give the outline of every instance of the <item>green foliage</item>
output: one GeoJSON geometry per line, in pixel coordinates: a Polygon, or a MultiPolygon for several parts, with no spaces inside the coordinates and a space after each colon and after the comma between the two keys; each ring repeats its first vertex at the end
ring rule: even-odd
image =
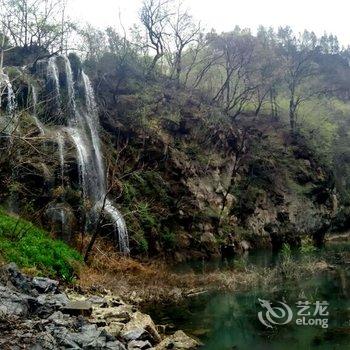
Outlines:
{"type": "Polygon", "coordinates": [[[174,249],[176,246],[176,234],[172,231],[171,230],[166,228],[163,233],[161,238],[166,249],[174,249]]]}
{"type": "Polygon", "coordinates": [[[0,254],[5,261],[17,263],[21,267],[35,267],[44,274],[53,277],[59,277],[69,281],[73,280],[75,273],[75,269],[82,260],[80,254],[61,241],[50,238],[47,232],[22,219],[8,215],[0,210],[0,254]]]}
{"type": "Polygon", "coordinates": [[[137,243],[138,247],[138,248],[140,251],[140,253],[147,253],[149,248],[149,245],[147,240],[143,235],[143,234],[138,233],[140,234],[135,235],[135,237],[134,237],[137,243]]]}
{"type": "Polygon", "coordinates": [[[301,248],[300,246],[299,250],[302,255],[310,255],[316,252],[316,248],[312,243],[310,240],[304,240],[302,243],[301,248]]]}
{"type": "Polygon", "coordinates": [[[239,257],[239,258],[234,260],[234,266],[235,270],[240,271],[244,271],[246,270],[248,266],[247,259],[244,258],[246,257],[239,257]]]}
{"type": "Polygon", "coordinates": [[[137,210],[139,218],[143,226],[148,229],[156,226],[157,225],[157,221],[155,217],[151,214],[148,203],[140,202],[137,206],[137,210]]]}
{"type": "Polygon", "coordinates": [[[136,189],[131,182],[127,181],[123,182],[123,193],[124,199],[127,204],[131,204],[136,197],[137,195],[137,191],[136,189]]]}
{"type": "Polygon", "coordinates": [[[283,243],[281,251],[281,255],[283,260],[287,260],[291,259],[292,255],[292,251],[290,245],[286,243],[283,243]]]}

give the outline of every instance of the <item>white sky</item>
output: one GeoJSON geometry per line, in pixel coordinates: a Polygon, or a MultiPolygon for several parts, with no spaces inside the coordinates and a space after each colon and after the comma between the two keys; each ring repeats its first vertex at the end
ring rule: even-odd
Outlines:
{"type": "MultiPolygon", "coordinates": [[[[237,25],[254,29],[261,25],[277,27],[283,25],[289,25],[297,32],[305,29],[312,30],[320,36],[326,31],[337,35],[341,43],[346,46],[350,44],[350,0],[344,0],[237,0],[183,0],[184,5],[188,8],[195,19],[199,21],[208,29],[215,28],[218,32],[231,30],[237,25]]],[[[103,28],[110,25],[118,28],[118,13],[121,12],[123,25],[128,28],[138,20],[138,10],[141,6],[142,0],[68,0],[70,18],[88,22],[95,26],[103,28]]]]}

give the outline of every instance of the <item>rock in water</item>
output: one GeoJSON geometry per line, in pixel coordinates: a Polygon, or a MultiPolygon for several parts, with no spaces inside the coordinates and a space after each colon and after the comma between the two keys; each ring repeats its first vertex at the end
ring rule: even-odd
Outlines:
{"type": "Polygon", "coordinates": [[[164,339],[161,343],[157,345],[155,349],[158,350],[166,350],[170,349],[175,350],[193,350],[198,349],[200,345],[197,341],[190,337],[186,335],[183,331],[179,330],[174,334],[164,339]]]}

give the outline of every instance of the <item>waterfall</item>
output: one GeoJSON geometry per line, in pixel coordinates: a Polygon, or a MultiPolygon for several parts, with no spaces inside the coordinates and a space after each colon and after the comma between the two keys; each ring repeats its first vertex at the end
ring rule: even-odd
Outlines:
{"type": "MultiPolygon", "coordinates": [[[[1,70],[0,71],[0,109],[1,105],[2,97],[3,93],[6,92],[6,113],[4,117],[1,121],[1,125],[0,128],[6,133],[12,133],[15,129],[17,118],[14,114],[14,112],[17,106],[16,100],[12,84],[8,75],[1,70]]],[[[17,130],[19,130],[19,126],[17,124],[17,130]]]]}
{"type": "Polygon", "coordinates": [[[6,89],[7,99],[7,113],[12,114],[16,108],[17,107],[14,93],[12,84],[9,77],[6,73],[2,72],[1,71],[0,82],[0,96],[6,89]],[[3,90],[2,86],[4,83],[5,88],[4,90],[3,90]]]}
{"type": "Polygon", "coordinates": [[[29,86],[31,91],[32,102],[33,118],[36,125],[39,130],[41,135],[42,135],[45,133],[43,124],[40,121],[37,117],[37,100],[38,102],[37,93],[35,86],[33,84],[29,86]]]}
{"type": "Polygon", "coordinates": [[[63,136],[61,132],[58,132],[57,135],[57,141],[59,154],[60,168],[60,175],[62,186],[63,188],[64,186],[64,162],[65,164],[64,155],[64,140],[63,136]]]}
{"type": "Polygon", "coordinates": [[[120,248],[120,250],[124,253],[128,253],[129,251],[129,238],[125,221],[123,217],[119,211],[113,206],[111,202],[107,199],[105,204],[105,208],[106,212],[110,215],[114,223],[114,233],[115,237],[118,236],[118,240],[120,248]]]}
{"type": "Polygon", "coordinates": [[[68,57],[64,56],[62,56],[64,60],[65,64],[65,69],[67,85],[68,99],[70,106],[71,107],[74,114],[76,114],[75,92],[73,76],[71,65],[69,60],[68,57]]]}
{"type": "MultiPolygon", "coordinates": [[[[81,76],[84,89],[84,106],[77,106],[75,95],[75,87],[70,60],[64,57],[68,99],[72,113],[68,120],[68,126],[65,130],[72,140],[76,148],[77,158],[79,168],[80,182],[84,198],[91,202],[92,209],[90,213],[87,213],[87,217],[91,224],[96,224],[97,214],[104,204],[104,210],[109,215],[114,227],[114,233],[118,241],[121,252],[127,254],[129,251],[129,242],[127,228],[123,217],[107,197],[106,176],[106,172],[104,167],[99,135],[98,131],[99,127],[98,113],[93,89],[90,81],[87,75],[82,71],[81,76]]],[[[57,91],[57,96],[60,97],[60,90],[58,76],[58,69],[56,64],[56,60],[51,58],[49,61],[48,78],[54,80],[57,91]]]]}
{"type": "Polygon", "coordinates": [[[49,79],[50,79],[54,82],[55,95],[58,99],[60,95],[59,77],[58,68],[56,62],[56,57],[54,56],[52,57],[50,57],[48,61],[47,72],[49,79]]]}

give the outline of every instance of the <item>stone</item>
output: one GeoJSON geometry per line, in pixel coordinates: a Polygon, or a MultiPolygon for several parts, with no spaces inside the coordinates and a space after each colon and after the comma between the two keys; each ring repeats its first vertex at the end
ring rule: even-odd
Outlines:
{"type": "Polygon", "coordinates": [[[58,287],[59,283],[58,281],[47,278],[41,277],[34,277],[32,281],[32,284],[34,287],[36,289],[41,293],[56,292],[58,287]]]}
{"type": "Polygon", "coordinates": [[[151,338],[151,335],[144,329],[140,327],[141,328],[135,328],[128,331],[122,333],[122,337],[128,342],[135,340],[147,339],[151,338]]]}
{"type": "Polygon", "coordinates": [[[32,294],[31,285],[31,279],[28,277],[23,275],[19,270],[16,264],[15,263],[11,263],[2,267],[2,274],[1,278],[5,284],[14,286],[17,290],[23,293],[28,294],[32,294]]]}
{"type": "Polygon", "coordinates": [[[88,298],[88,302],[90,302],[92,304],[97,305],[101,307],[107,307],[108,305],[107,300],[105,298],[97,296],[92,296],[88,298]]]}
{"type": "Polygon", "coordinates": [[[4,315],[11,316],[19,316],[23,317],[27,315],[29,311],[30,306],[28,301],[30,298],[29,296],[16,292],[4,286],[0,286],[0,313],[4,315]]]}
{"type": "Polygon", "coordinates": [[[137,311],[132,316],[131,320],[124,327],[121,332],[121,336],[129,341],[134,340],[150,340],[152,344],[160,343],[161,338],[157,330],[155,325],[149,315],[147,315],[137,311]]]}
{"type": "Polygon", "coordinates": [[[120,342],[118,341],[114,341],[110,342],[106,342],[105,349],[108,350],[126,350],[125,346],[120,342]]]}
{"type": "Polygon", "coordinates": [[[104,319],[108,322],[112,321],[116,321],[124,323],[126,323],[130,321],[133,313],[133,306],[129,305],[122,304],[122,305],[114,307],[100,308],[94,308],[93,311],[93,317],[95,320],[99,320],[104,319]]]}
{"type": "Polygon", "coordinates": [[[193,350],[198,349],[200,345],[197,341],[190,337],[186,335],[183,331],[179,330],[172,335],[168,337],[167,337],[157,345],[155,349],[158,350],[166,350],[170,349],[175,350],[193,350]]]}
{"type": "Polygon", "coordinates": [[[250,250],[250,244],[246,241],[244,240],[240,242],[240,246],[243,251],[247,251],[250,250]]]}
{"type": "Polygon", "coordinates": [[[142,350],[151,349],[152,347],[151,343],[148,341],[140,341],[134,340],[128,343],[128,350],[142,350]]]}
{"type": "Polygon", "coordinates": [[[112,335],[116,337],[118,337],[121,331],[125,325],[126,324],[119,322],[115,321],[111,321],[105,328],[105,330],[112,335]]]}
{"type": "Polygon", "coordinates": [[[69,299],[67,297],[64,293],[59,293],[61,294],[40,294],[37,299],[38,304],[39,304],[35,311],[36,314],[42,317],[46,317],[50,315],[55,311],[62,308],[69,303],[69,299]]]}
{"type": "Polygon", "coordinates": [[[39,333],[36,337],[36,344],[29,349],[31,350],[54,350],[59,349],[57,343],[55,339],[51,334],[46,332],[41,332],[43,333],[39,333]]]}
{"type": "Polygon", "coordinates": [[[85,301],[72,301],[67,304],[61,308],[61,312],[74,316],[80,316],[78,315],[86,316],[90,316],[92,313],[92,307],[90,303],[85,301]]]}

